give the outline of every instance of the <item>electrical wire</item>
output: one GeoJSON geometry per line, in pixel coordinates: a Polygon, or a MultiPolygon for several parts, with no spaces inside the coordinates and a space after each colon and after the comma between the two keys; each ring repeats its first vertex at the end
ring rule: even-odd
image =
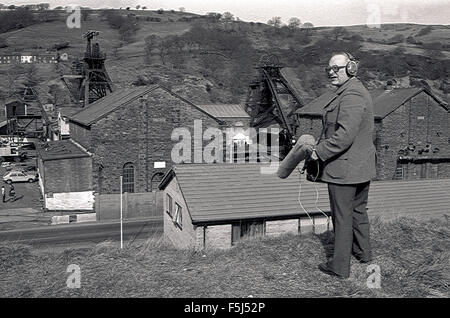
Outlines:
{"type": "MultiPolygon", "coordinates": [[[[316,193],[315,208],[325,216],[327,220],[327,227],[329,227],[330,221],[330,217],[322,210],[318,207],[319,193],[318,188],[315,182],[318,178],[320,172],[319,169],[319,163],[316,159],[315,162],[317,165],[317,173],[316,175],[313,179],[314,186],[316,193]]],[[[298,200],[299,204],[302,209],[307,215],[313,225],[314,225],[314,222],[307,210],[306,210],[301,202],[300,198],[301,196],[301,175],[304,174],[304,170],[300,170],[299,166],[297,168],[299,172],[299,189],[298,200]]]]}

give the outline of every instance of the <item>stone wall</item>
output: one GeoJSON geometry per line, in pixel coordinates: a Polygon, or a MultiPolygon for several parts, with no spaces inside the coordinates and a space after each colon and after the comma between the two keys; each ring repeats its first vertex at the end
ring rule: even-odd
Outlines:
{"type": "Polygon", "coordinates": [[[80,158],[73,158],[44,161],[39,167],[40,172],[44,169],[42,177],[44,180],[44,185],[45,193],[60,193],[77,192],[92,191],[92,179],[91,175],[92,167],[92,157],[82,157],[80,158]]]}
{"type": "MultiPolygon", "coordinates": [[[[91,146],[88,150],[94,153],[94,164],[93,168],[94,188],[101,193],[114,193],[119,191],[119,177],[126,162],[134,164],[135,192],[144,192],[154,190],[160,178],[154,178],[154,183],[150,190],[150,181],[156,172],[165,173],[173,164],[171,154],[173,147],[179,141],[171,141],[171,135],[175,128],[186,128],[190,131],[191,137],[194,137],[194,120],[202,120],[202,126],[198,133],[202,136],[203,131],[209,127],[219,127],[219,123],[193,106],[173,96],[163,89],[159,88],[150,93],[146,105],[137,100],[119,108],[98,121],[91,126],[91,146]],[[165,168],[154,168],[154,162],[165,162],[165,168]]],[[[201,153],[207,141],[195,146],[192,140],[191,157],[193,162],[195,148],[201,153]]]]}
{"type": "Polygon", "coordinates": [[[177,248],[183,249],[196,247],[199,242],[203,243],[203,238],[197,238],[203,231],[199,228],[194,227],[181,191],[177,181],[174,177],[164,190],[164,209],[163,213],[164,231],[164,241],[169,242],[177,248]],[[175,202],[182,207],[182,224],[181,228],[174,223],[172,219],[173,214],[169,216],[168,195],[172,196],[172,213],[175,213],[175,202]]]}

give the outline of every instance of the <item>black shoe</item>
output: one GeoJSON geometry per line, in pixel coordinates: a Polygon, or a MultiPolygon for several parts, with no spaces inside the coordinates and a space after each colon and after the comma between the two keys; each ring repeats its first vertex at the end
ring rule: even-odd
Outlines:
{"type": "Polygon", "coordinates": [[[322,263],[318,265],[319,270],[326,274],[331,276],[335,276],[339,278],[344,278],[344,277],[336,273],[330,268],[328,267],[327,263],[322,263]]]}
{"type": "Polygon", "coordinates": [[[358,254],[353,254],[354,257],[361,263],[368,263],[372,260],[371,257],[367,257],[365,258],[358,254]]]}

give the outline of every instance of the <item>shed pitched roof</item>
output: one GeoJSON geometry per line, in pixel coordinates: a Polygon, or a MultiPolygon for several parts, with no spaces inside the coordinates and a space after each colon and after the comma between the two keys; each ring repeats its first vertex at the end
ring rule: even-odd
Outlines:
{"type": "MultiPolygon", "coordinates": [[[[327,186],[323,183],[311,183],[303,178],[296,169],[287,179],[281,179],[277,177],[275,168],[271,170],[267,164],[250,164],[191,164],[175,165],[164,177],[159,186],[162,190],[173,178],[177,180],[184,197],[194,224],[217,222],[227,222],[235,220],[262,218],[280,218],[292,216],[307,216],[299,203],[299,199],[307,212],[312,215],[330,211],[327,186]],[[271,173],[260,173],[265,166],[271,173]]],[[[379,181],[372,182],[369,196],[368,211],[386,211],[412,213],[418,213],[426,208],[428,213],[448,211],[450,204],[450,179],[439,179],[435,180],[401,181],[379,181]]]]}
{"type": "MultiPolygon", "coordinates": [[[[425,92],[432,97],[442,106],[448,110],[448,105],[431,92],[423,88],[411,87],[413,88],[398,88],[391,90],[377,89],[369,90],[373,100],[374,112],[374,117],[377,119],[382,119],[399,107],[408,100],[421,93],[421,92],[425,92]]],[[[323,107],[335,96],[334,92],[330,91],[321,95],[303,107],[297,110],[296,113],[300,115],[318,116],[322,116],[323,107]]]]}
{"type": "Polygon", "coordinates": [[[202,104],[197,106],[212,116],[219,118],[251,118],[246,111],[245,113],[244,107],[239,104],[202,104]]]}
{"type": "Polygon", "coordinates": [[[90,126],[92,124],[115,110],[120,107],[130,103],[144,95],[145,95],[159,88],[160,88],[166,91],[170,94],[182,100],[188,104],[211,117],[219,123],[224,124],[221,120],[211,115],[184,98],[160,85],[154,85],[150,86],[146,86],[134,88],[126,88],[118,90],[96,101],[72,115],[67,117],[71,120],[86,126],[90,126]]]}

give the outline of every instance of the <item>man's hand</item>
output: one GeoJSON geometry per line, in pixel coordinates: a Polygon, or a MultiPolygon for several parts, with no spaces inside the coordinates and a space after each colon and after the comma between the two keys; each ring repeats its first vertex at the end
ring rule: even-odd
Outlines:
{"type": "Polygon", "coordinates": [[[316,149],[312,149],[311,158],[313,160],[317,160],[319,159],[315,150],[316,149]]]}
{"type": "Polygon", "coordinates": [[[309,160],[314,160],[314,161],[319,159],[313,146],[311,145],[304,145],[302,146],[307,148],[306,150],[308,155],[306,159],[309,160]]]}

